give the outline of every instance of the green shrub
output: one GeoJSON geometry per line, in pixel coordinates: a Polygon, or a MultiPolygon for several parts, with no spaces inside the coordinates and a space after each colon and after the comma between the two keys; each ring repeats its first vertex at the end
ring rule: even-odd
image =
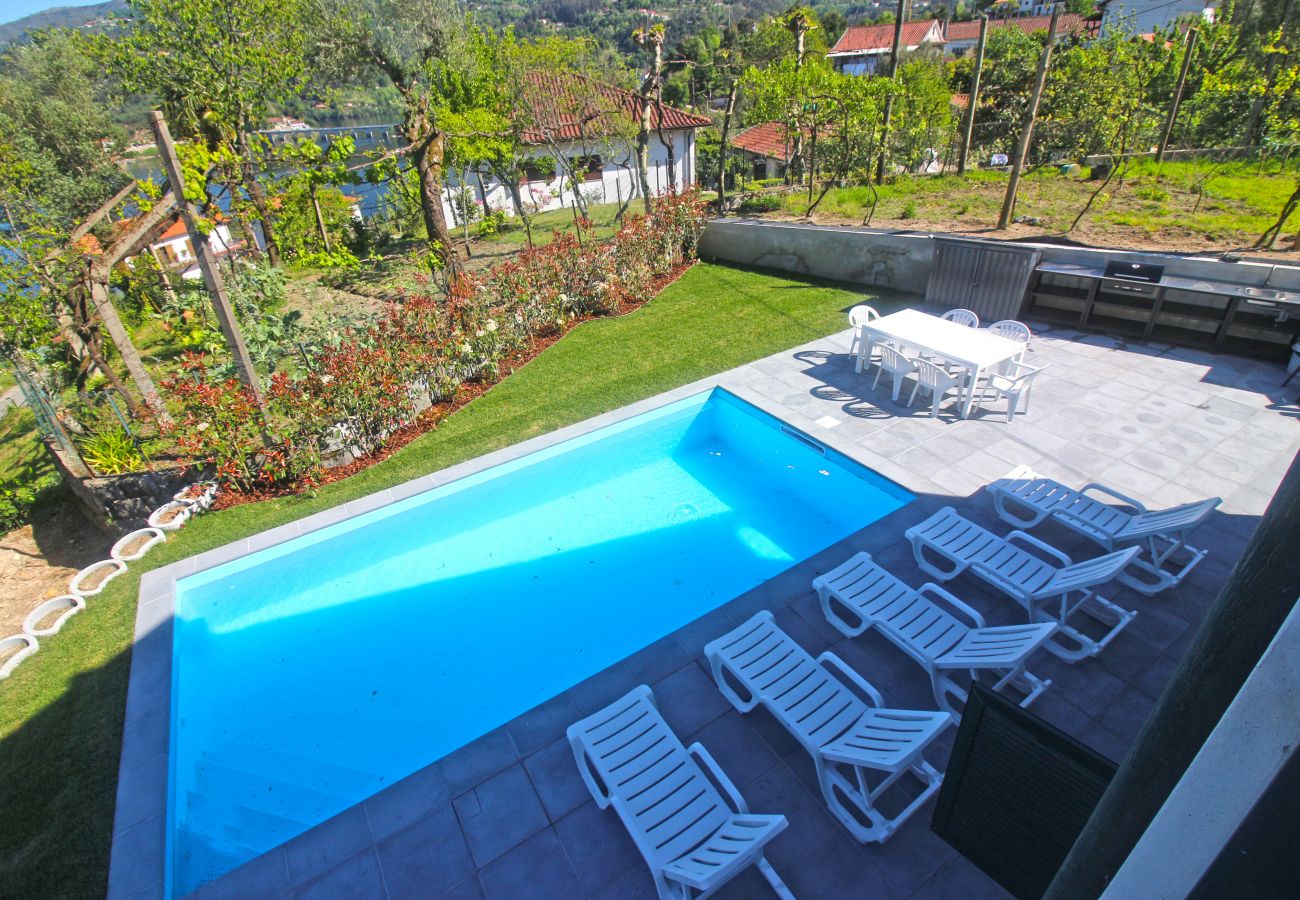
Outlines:
{"type": "Polygon", "coordinates": [[[50,472],[28,484],[0,487],[0,532],[7,532],[26,523],[33,509],[52,496],[62,488],[62,482],[58,472],[50,472]]]}
{"type": "Polygon", "coordinates": [[[474,230],[477,237],[484,239],[494,238],[507,229],[507,218],[504,210],[495,210],[475,225],[474,230]]]}
{"type": "Polygon", "coordinates": [[[782,198],[773,194],[760,194],[745,196],[738,205],[737,211],[743,213],[768,212],[779,210],[782,206],[782,198]]]}
{"type": "Polygon", "coordinates": [[[909,199],[905,204],[900,214],[900,218],[906,220],[915,219],[917,216],[917,206],[915,200],[909,199]]]}
{"type": "Polygon", "coordinates": [[[1135,190],[1134,194],[1138,199],[1155,202],[1164,202],[1170,199],[1169,192],[1158,186],[1150,186],[1140,187],[1135,190]]]}
{"type": "Polygon", "coordinates": [[[145,462],[143,454],[129,435],[121,427],[104,429],[94,433],[80,442],[80,448],[84,461],[99,475],[116,475],[141,469],[145,462]]]}

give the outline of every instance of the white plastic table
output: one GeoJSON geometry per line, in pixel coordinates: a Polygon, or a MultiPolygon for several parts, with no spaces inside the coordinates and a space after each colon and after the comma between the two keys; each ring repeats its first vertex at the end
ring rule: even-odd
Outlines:
{"type": "Polygon", "coordinates": [[[860,373],[870,357],[873,342],[886,340],[922,351],[965,367],[970,374],[961,397],[960,414],[963,419],[969,415],[978,380],[985,371],[1008,360],[1018,358],[1026,345],[996,335],[985,329],[971,328],[913,309],[907,309],[859,325],[860,342],[854,370],[860,373]]]}

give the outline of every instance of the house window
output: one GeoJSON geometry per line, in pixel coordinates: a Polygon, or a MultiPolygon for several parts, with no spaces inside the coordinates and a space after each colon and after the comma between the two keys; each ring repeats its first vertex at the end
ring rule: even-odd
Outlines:
{"type": "Polygon", "coordinates": [[[549,171],[543,170],[537,161],[526,161],[523,165],[523,170],[522,181],[527,182],[549,182],[554,176],[553,170],[549,171]]]}
{"type": "Polygon", "coordinates": [[[603,166],[603,161],[600,155],[588,155],[571,158],[570,163],[575,176],[580,177],[586,182],[597,182],[602,180],[603,166]]]}

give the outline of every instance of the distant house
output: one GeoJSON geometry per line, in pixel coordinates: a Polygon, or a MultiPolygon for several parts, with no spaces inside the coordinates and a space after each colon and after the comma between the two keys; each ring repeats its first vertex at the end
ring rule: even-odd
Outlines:
{"type": "MultiPolygon", "coordinates": [[[[178,271],[183,279],[192,280],[201,277],[193,245],[183,220],[178,218],[148,247],[149,251],[166,271],[173,272],[178,271]]],[[[217,223],[209,235],[209,243],[215,255],[220,258],[242,247],[242,242],[233,241],[228,226],[224,223],[217,223]]]]}
{"type": "Polygon", "coordinates": [[[751,177],[756,180],[783,177],[788,166],[793,149],[793,142],[785,125],[778,122],[765,122],[743,130],[730,139],[729,143],[740,152],[751,177]]]}
{"type": "MultiPolygon", "coordinates": [[[[894,23],[877,25],[853,26],[847,29],[827,54],[836,70],[849,75],[873,75],[891,51],[895,27],[894,23]]],[[[944,44],[943,23],[935,19],[905,23],[902,28],[901,47],[904,52],[913,52],[928,46],[942,52],[944,44]]]]}
{"type": "Polygon", "coordinates": [[[1101,28],[1103,35],[1115,31],[1133,35],[1143,35],[1151,33],[1158,29],[1169,30],[1177,22],[1191,19],[1215,22],[1220,0],[1099,0],[1098,7],[1101,13],[1101,28]]]}
{"type": "MultiPolygon", "coordinates": [[[[574,185],[568,171],[580,173],[583,198],[592,203],[620,202],[637,193],[635,130],[642,112],[642,99],[634,92],[607,84],[596,84],[578,76],[535,73],[529,81],[530,104],[536,119],[523,135],[523,142],[538,164],[528,166],[519,185],[523,201],[539,211],[574,206],[574,185]]],[[[667,105],[651,112],[647,178],[652,195],[686,189],[696,183],[696,129],[712,125],[711,119],[667,105]],[[673,170],[670,177],[669,146],[672,150],[673,170]]],[[[448,222],[455,221],[451,192],[471,190],[477,203],[510,213],[514,211],[509,188],[483,172],[482,183],[473,171],[455,172],[446,199],[448,222]]]]}
{"type": "MultiPolygon", "coordinates": [[[[979,21],[949,22],[944,36],[946,52],[949,56],[960,57],[972,52],[978,40],[979,21]]],[[[1028,34],[1046,31],[1050,24],[1050,15],[1032,15],[1000,19],[989,19],[989,31],[1005,28],[1014,28],[1028,34]]],[[[1067,13],[1058,18],[1056,34],[1058,40],[1067,36],[1084,32],[1088,25],[1087,21],[1077,14],[1067,13]]]]}

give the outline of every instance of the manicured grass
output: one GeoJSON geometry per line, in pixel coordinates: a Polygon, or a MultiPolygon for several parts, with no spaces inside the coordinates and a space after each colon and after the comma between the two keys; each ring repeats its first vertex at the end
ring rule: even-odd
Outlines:
{"type": "Polygon", "coordinates": [[[106,881],[119,751],[138,578],[144,571],[226,543],[796,345],[845,327],[847,309],[867,296],[882,312],[904,298],[700,263],[643,309],[622,318],[599,320],[582,325],[522,369],[384,462],[312,495],[246,505],[197,519],[112,584],[0,687],[0,796],[6,799],[0,825],[0,896],[80,897],[103,896],[106,881]]]}

